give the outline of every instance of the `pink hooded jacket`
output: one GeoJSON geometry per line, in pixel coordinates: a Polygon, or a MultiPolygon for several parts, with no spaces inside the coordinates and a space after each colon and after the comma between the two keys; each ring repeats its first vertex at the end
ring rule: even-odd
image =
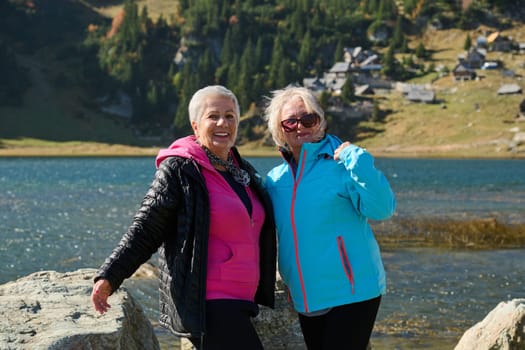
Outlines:
{"type": "Polygon", "coordinates": [[[253,301],[259,280],[259,236],[265,217],[264,209],[260,201],[250,187],[245,187],[252,204],[252,215],[250,216],[245,206],[239,197],[220,173],[211,164],[202,148],[195,141],[195,136],[189,136],[177,140],[171,144],[169,148],[160,150],[156,159],[157,168],[165,158],[176,156],[194,159],[200,167],[201,172],[205,180],[209,195],[210,205],[210,221],[207,266],[206,299],[237,299],[253,301]]]}

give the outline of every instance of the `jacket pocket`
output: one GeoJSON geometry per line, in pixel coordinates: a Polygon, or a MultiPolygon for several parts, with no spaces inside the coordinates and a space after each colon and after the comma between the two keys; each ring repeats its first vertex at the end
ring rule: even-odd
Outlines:
{"type": "Polygon", "coordinates": [[[345,246],[343,237],[341,236],[337,236],[337,241],[338,249],[340,256],[341,262],[346,275],[351,285],[352,290],[352,294],[354,294],[354,280],[352,268],[350,261],[347,254],[345,246]]]}

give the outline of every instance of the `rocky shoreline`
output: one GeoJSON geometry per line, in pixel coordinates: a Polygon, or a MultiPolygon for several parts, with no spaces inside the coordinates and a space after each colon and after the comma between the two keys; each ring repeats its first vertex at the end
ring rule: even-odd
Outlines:
{"type": "MultiPolygon", "coordinates": [[[[161,349],[151,323],[145,315],[141,306],[125,288],[120,288],[112,297],[110,311],[104,315],[97,315],[90,304],[92,281],[96,269],[81,269],[73,272],[61,273],[53,271],[45,271],[37,272],[0,286],[0,349],[7,350],[46,349],[77,350],[142,349],[161,349]]],[[[493,349],[525,349],[525,299],[514,299],[500,302],[484,319],[465,332],[454,350],[493,349]]],[[[278,287],[275,310],[261,308],[261,312],[255,323],[266,349],[271,350],[291,349],[296,350],[305,349],[295,315],[286,297],[283,285],[278,281],[278,287]]],[[[155,278],[155,268],[145,264],[133,278],[155,278]]],[[[180,345],[181,350],[192,349],[183,339],[180,345]]]]}

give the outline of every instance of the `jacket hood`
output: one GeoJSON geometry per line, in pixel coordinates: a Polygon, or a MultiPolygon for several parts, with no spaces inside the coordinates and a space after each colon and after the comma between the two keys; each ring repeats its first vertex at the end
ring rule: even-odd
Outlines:
{"type": "Polygon", "coordinates": [[[196,142],[196,138],[193,134],[176,140],[167,148],[160,150],[156,158],[156,167],[158,168],[162,161],[169,157],[176,156],[195,160],[202,166],[210,166],[209,160],[204,151],[196,142]]]}

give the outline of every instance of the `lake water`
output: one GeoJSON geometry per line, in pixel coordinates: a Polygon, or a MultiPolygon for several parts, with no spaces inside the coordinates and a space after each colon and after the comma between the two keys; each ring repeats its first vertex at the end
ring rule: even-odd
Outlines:
{"type": "MultiPolygon", "coordinates": [[[[84,267],[97,268],[115,245],[127,228],[154,174],[154,161],[152,157],[117,158],[0,158],[0,284],[39,270],[69,271],[84,267]]],[[[525,297],[525,249],[454,250],[439,248],[406,248],[402,246],[382,250],[387,274],[388,289],[381,306],[372,340],[374,349],[451,349],[463,332],[481,319],[501,301],[525,297]]],[[[393,219],[381,225],[378,235],[389,231],[389,225],[397,220],[464,220],[493,218],[512,225],[525,225],[525,160],[470,160],[376,159],[376,164],[390,180],[398,201],[398,211],[393,219]]],[[[158,314],[156,282],[128,282],[135,296],[139,298],[153,322],[158,314]]],[[[262,175],[281,160],[275,158],[249,158],[262,175]]],[[[169,342],[173,338],[158,328],[159,338],[169,342]]]]}

